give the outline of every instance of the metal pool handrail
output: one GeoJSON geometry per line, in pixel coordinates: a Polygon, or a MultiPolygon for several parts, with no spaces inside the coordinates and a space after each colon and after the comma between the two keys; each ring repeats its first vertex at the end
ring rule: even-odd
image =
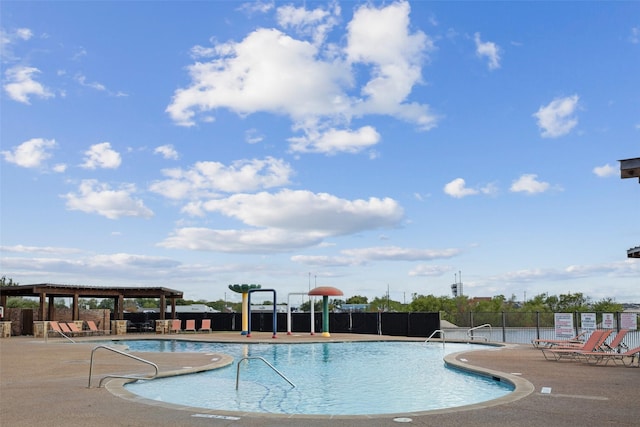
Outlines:
{"type": "Polygon", "coordinates": [[[48,336],[50,332],[54,332],[57,333],[68,340],[72,343],[76,343],[73,339],[68,336],[61,331],[59,331],[51,329],[50,331],[49,329],[45,335],[45,341],[48,341],[48,336]]]}
{"type": "Polygon", "coordinates": [[[133,359],[152,366],[154,367],[155,371],[154,375],[146,377],[141,376],[129,375],[118,375],[112,374],[101,378],[99,382],[98,388],[101,388],[104,380],[108,378],[121,378],[138,380],[141,379],[153,379],[158,375],[159,371],[158,366],[152,362],[133,355],[113,348],[108,346],[103,345],[99,345],[92,350],[91,354],[89,376],[88,388],[91,388],[91,382],[92,372],[93,366],[94,354],[97,350],[102,348],[133,359]]]}
{"type": "Polygon", "coordinates": [[[425,341],[425,343],[429,342],[433,336],[437,333],[440,333],[441,335],[441,340],[443,344],[443,348],[444,347],[445,341],[445,331],[440,329],[438,329],[434,331],[433,332],[425,341]]]}
{"type": "Polygon", "coordinates": [[[265,363],[279,375],[285,380],[294,388],[296,387],[288,378],[264,358],[259,356],[256,356],[252,357],[244,357],[239,360],[237,364],[236,388],[237,391],[239,387],[240,366],[240,362],[244,360],[254,359],[258,359],[263,361],[265,363]]]}
{"type": "MultiPolygon", "coordinates": [[[[484,324],[469,329],[468,331],[467,329],[467,335],[471,341],[472,339],[473,341],[474,337],[472,334],[472,331],[482,328],[488,327],[490,330],[490,338],[492,335],[492,326],[489,324],[484,324]]],[[[482,338],[486,340],[484,341],[489,341],[488,337],[480,336],[482,338]]]]}

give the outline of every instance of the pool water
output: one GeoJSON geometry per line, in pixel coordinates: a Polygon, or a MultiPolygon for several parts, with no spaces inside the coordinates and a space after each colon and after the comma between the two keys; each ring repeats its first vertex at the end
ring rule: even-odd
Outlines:
{"type": "Polygon", "coordinates": [[[496,399],[511,392],[514,388],[508,384],[446,367],[442,358],[447,354],[460,351],[477,349],[478,345],[458,344],[430,344],[411,342],[360,342],[297,344],[232,344],[177,341],[140,340],[119,342],[126,343],[131,351],[158,351],[224,353],[234,357],[234,363],[224,368],[197,374],[136,382],[126,385],[128,391],[146,398],[169,403],[216,410],[281,414],[334,415],[357,415],[403,413],[455,407],[496,399]],[[237,362],[243,357],[264,357],[294,384],[294,388],[262,361],[253,359],[240,362],[240,382],[236,391],[237,362]]]}

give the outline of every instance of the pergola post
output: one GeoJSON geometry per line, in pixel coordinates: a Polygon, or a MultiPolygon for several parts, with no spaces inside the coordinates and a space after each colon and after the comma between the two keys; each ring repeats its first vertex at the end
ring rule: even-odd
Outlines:
{"type": "Polygon", "coordinates": [[[39,298],[39,316],[40,320],[52,320],[52,319],[49,312],[49,316],[45,316],[46,297],[46,293],[40,293],[39,298]]]}
{"type": "Polygon", "coordinates": [[[172,319],[176,319],[177,318],[176,307],[176,300],[173,296],[171,299],[171,303],[172,319]]]}
{"type": "Polygon", "coordinates": [[[79,297],[78,293],[74,293],[72,303],[72,319],[73,321],[80,320],[79,315],[79,297]]]}
{"type": "Polygon", "coordinates": [[[121,294],[119,294],[116,300],[116,306],[115,304],[116,309],[115,318],[116,320],[120,320],[124,319],[124,296],[121,294]]]}
{"type": "Polygon", "coordinates": [[[159,303],[160,311],[160,320],[165,320],[166,316],[166,298],[164,294],[160,296],[160,305],[159,303]]]}

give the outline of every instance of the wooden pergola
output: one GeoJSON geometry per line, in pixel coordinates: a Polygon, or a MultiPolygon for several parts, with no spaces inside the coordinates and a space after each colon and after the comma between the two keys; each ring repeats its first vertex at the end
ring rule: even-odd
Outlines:
{"type": "MultiPolygon", "coordinates": [[[[55,307],[54,302],[55,298],[72,298],[72,320],[79,320],[79,298],[106,298],[114,300],[114,320],[124,320],[124,298],[159,298],[161,308],[165,308],[169,298],[174,319],[176,315],[175,305],[176,299],[183,297],[183,292],[163,287],[109,287],[65,285],[45,283],[39,284],[0,287],[0,306],[6,306],[6,297],[15,296],[39,297],[39,319],[44,320],[53,320],[55,307]],[[46,309],[48,299],[48,310],[46,309]]],[[[160,309],[160,319],[165,320],[165,309],[160,309]]]]}

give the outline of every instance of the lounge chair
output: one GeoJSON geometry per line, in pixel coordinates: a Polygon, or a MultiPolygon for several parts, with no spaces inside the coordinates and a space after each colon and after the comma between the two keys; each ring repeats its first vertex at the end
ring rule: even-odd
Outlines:
{"type": "Polygon", "coordinates": [[[105,334],[109,332],[110,331],[100,330],[99,330],[94,321],[88,320],[90,321],[86,321],[86,323],[89,329],[89,331],[92,335],[96,335],[105,334]]]}
{"type": "Polygon", "coordinates": [[[181,328],[181,320],[179,319],[172,319],[171,321],[169,333],[174,332],[178,333],[182,331],[181,328]]]}
{"type": "Polygon", "coordinates": [[[59,326],[63,333],[68,336],[72,336],[73,335],[73,331],[70,328],[67,323],[61,322],[59,322],[59,326]]]}
{"type": "Polygon", "coordinates": [[[47,331],[47,333],[52,332],[52,331],[57,333],[60,335],[66,335],[61,328],[58,322],[56,321],[49,321],[49,325],[51,329],[47,331]]]}
{"type": "Polygon", "coordinates": [[[190,320],[186,320],[186,326],[184,330],[184,332],[191,331],[195,333],[196,332],[195,321],[194,319],[188,319],[190,320]]]}
{"type": "Polygon", "coordinates": [[[560,359],[567,358],[575,359],[581,352],[591,352],[599,350],[612,331],[608,330],[596,330],[591,335],[587,341],[581,347],[573,346],[566,346],[548,349],[549,348],[542,348],[541,350],[546,360],[552,360],[559,361],[560,359]]]}
{"type": "Polygon", "coordinates": [[[619,361],[626,366],[633,366],[635,357],[639,358],[636,366],[640,367],[640,346],[632,349],[629,349],[623,352],[607,351],[582,352],[578,357],[583,358],[585,362],[598,364],[601,363],[605,366],[609,361],[613,361],[615,365],[619,361]]]}
{"type": "Polygon", "coordinates": [[[79,329],[75,322],[67,322],[66,324],[70,330],[73,335],[77,335],[76,336],[85,334],[91,331],[86,331],[79,329]]]}
{"type": "Polygon", "coordinates": [[[606,351],[612,351],[619,352],[623,349],[627,349],[627,347],[624,343],[623,340],[626,335],[629,331],[623,329],[618,332],[614,338],[610,343],[604,343],[603,345],[606,351]]]}
{"type": "Polygon", "coordinates": [[[531,340],[532,345],[536,348],[551,348],[556,346],[560,346],[569,344],[582,345],[584,342],[584,338],[588,331],[583,331],[583,332],[571,338],[565,339],[535,339],[531,340]]]}
{"type": "Polygon", "coordinates": [[[200,329],[197,331],[202,332],[206,331],[208,332],[212,332],[211,325],[211,319],[203,319],[201,325],[200,329]]]}

